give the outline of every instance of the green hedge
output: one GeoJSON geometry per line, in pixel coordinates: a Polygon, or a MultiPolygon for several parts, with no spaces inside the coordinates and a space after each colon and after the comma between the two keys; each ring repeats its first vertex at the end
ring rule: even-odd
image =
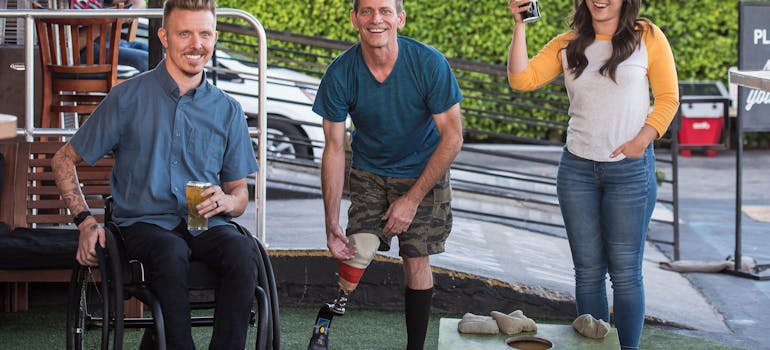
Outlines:
{"type": "MultiPolygon", "coordinates": [[[[728,67],[737,65],[738,0],[658,0],[643,2],[642,16],[647,17],[663,29],[670,41],[675,55],[680,80],[720,80],[726,83],[728,67]]],[[[501,64],[505,63],[512,25],[504,0],[460,0],[426,1],[406,0],[407,24],[401,33],[432,45],[449,57],[458,57],[492,63],[501,64]]],[[[357,34],[350,24],[349,14],[351,0],[219,0],[219,6],[241,8],[255,15],[266,28],[351,41],[357,40],[357,34]]],[[[531,56],[551,38],[567,28],[572,6],[572,0],[547,0],[540,3],[543,20],[527,26],[529,46],[531,56]]]]}
{"type": "MultiPolygon", "coordinates": [[[[727,86],[728,68],[737,65],[738,0],[644,0],[641,16],[650,19],[664,31],[672,46],[680,80],[720,80],[727,86]]],[[[435,47],[447,56],[495,64],[505,64],[512,28],[512,21],[504,0],[460,0],[428,1],[406,0],[407,23],[401,34],[417,39],[435,47]]],[[[218,0],[219,7],[239,8],[249,12],[259,19],[265,28],[353,42],[357,40],[357,33],[350,23],[351,0],[218,0]]],[[[568,29],[573,0],[544,0],[539,4],[543,19],[527,26],[529,55],[533,55],[554,36],[568,29]]],[[[564,135],[553,129],[470,116],[466,120],[466,128],[506,133],[519,137],[557,140],[564,135]]],[[[748,147],[767,147],[770,142],[770,134],[749,135],[745,139],[748,147]]],[[[527,113],[534,118],[563,123],[563,117],[528,109],[527,113]]],[[[278,46],[290,53],[296,45],[280,43],[270,47],[275,56],[278,46]]],[[[516,114],[517,110],[508,106],[489,108],[484,109],[516,114]]],[[[328,58],[321,57],[308,63],[319,68],[328,63],[328,58]]],[[[470,107],[472,101],[468,99],[465,107],[470,107]]]]}

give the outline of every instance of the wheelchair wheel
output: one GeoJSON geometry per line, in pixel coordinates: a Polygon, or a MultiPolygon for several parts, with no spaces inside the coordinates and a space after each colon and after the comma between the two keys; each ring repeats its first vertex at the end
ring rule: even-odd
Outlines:
{"type": "Polygon", "coordinates": [[[97,246],[97,252],[99,256],[99,267],[88,267],[77,264],[73,270],[69,290],[66,327],[66,332],[67,350],[83,350],[87,349],[118,350],[122,349],[123,341],[123,300],[122,277],[120,264],[116,264],[117,258],[110,255],[110,243],[108,238],[108,249],[103,249],[97,246]]]}
{"type": "Polygon", "coordinates": [[[259,283],[265,294],[268,300],[268,317],[269,331],[267,344],[271,350],[280,350],[280,327],[279,304],[277,293],[277,288],[273,270],[268,253],[264,246],[257,240],[257,245],[261,260],[259,283]]]}
{"type": "Polygon", "coordinates": [[[256,330],[256,349],[280,350],[280,329],[279,306],[277,292],[277,288],[271,262],[267,251],[262,243],[244,227],[234,222],[232,222],[240,232],[247,236],[252,238],[257,248],[259,255],[258,277],[255,291],[256,311],[253,316],[252,324],[256,330]]]}

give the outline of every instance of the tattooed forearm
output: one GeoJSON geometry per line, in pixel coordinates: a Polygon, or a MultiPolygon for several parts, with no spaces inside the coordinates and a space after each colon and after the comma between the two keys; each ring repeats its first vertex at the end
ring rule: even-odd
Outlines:
{"type": "Polygon", "coordinates": [[[71,213],[76,214],[88,209],[85,199],[81,191],[75,165],[83,159],[68,142],[55,154],[52,160],[52,166],[56,184],[62,197],[71,213]]]}

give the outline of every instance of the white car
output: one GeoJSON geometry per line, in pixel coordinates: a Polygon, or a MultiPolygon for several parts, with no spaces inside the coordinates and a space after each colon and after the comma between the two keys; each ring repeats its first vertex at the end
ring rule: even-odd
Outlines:
{"type": "MultiPolygon", "coordinates": [[[[266,83],[266,111],[268,120],[267,131],[268,144],[267,148],[268,158],[300,160],[320,160],[323,144],[322,118],[312,111],[312,106],[320,80],[288,69],[268,67],[266,74],[268,79],[266,83]]],[[[220,88],[232,96],[242,105],[249,127],[257,127],[258,105],[258,68],[249,64],[234,59],[225,53],[218,50],[215,57],[210,63],[206,76],[220,88]]],[[[253,137],[256,152],[257,138],[253,137]]]]}

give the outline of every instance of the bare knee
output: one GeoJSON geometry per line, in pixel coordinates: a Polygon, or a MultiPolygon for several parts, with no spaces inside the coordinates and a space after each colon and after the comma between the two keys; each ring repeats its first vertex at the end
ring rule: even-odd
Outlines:
{"type": "Polygon", "coordinates": [[[403,259],[404,263],[404,269],[406,282],[406,286],[411,289],[418,290],[425,290],[433,287],[433,277],[428,255],[424,257],[406,258],[403,259]]]}

